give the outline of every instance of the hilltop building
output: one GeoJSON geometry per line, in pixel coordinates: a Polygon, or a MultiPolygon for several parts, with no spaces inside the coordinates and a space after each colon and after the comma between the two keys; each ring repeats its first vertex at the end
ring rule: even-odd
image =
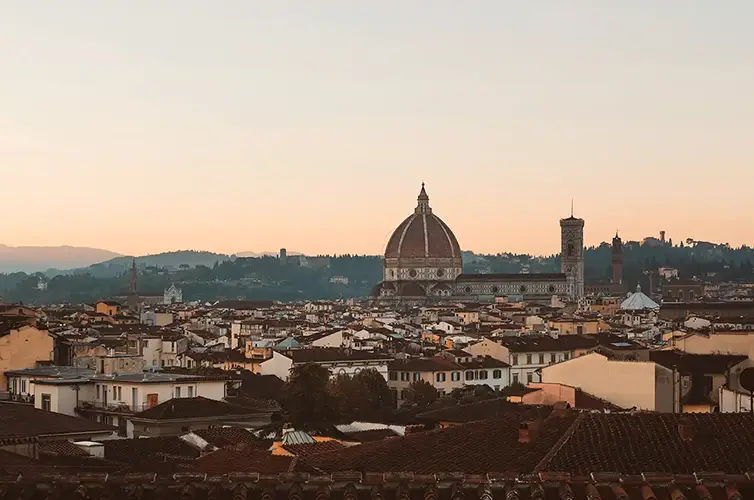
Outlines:
{"type": "Polygon", "coordinates": [[[461,247],[451,228],[435,214],[429,204],[429,199],[423,183],[415,210],[396,228],[388,242],[385,252],[383,279],[373,290],[373,298],[379,302],[391,303],[416,304],[445,300],[462,301],[492,301],[499,297],[505,297],[511,300],[534,300],[549,301],[554,296],[566,296],[573,299],[583,296],[584,284],[583,220],[572,216],[561,221],[561,240],[565,257],[561,273],[535,274],[463,274],[461,247]]]}

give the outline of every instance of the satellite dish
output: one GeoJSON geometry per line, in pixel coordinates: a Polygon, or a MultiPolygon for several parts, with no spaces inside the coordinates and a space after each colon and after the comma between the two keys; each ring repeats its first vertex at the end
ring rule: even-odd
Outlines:
{"type": "Polygon", "coordinates": [[[754,367],[745,368],[740,374],[739,379],[740,385],[745,389],[751,393],[754,393],[754,367]]]}

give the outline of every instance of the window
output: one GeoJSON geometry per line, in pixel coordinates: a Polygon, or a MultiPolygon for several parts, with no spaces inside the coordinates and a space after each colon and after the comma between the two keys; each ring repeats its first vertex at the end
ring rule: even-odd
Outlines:
{"type": "Polygon", "coordinates": [[[568,360],[570,359],[570,355],[567,351],[566,353],[564,353],[563,358],[564,360],[568,360]]]}
{"type": "Polygon", "coordinates": [[[96,399],[99,400],[100,398],[100,385],[97,384],[95,387],[96,387],[96,399]]]}
{"type": "Polygon", "coordinates": [[[551,353],[550,356],[550,363],[555,363],[556,361],[556,355],[555,353],[551,353]]]}
{"type": "Polygon", "coordinates": [[[513,355],[512,356],[512,364],[514,365],[518,365],[518,356],[519,355],[515,354],[513,355]]]}
{"type": "Polygon", "coordinates": [[[578,325],[577,328],[577,334],[583,334],[583,327],[582,325],[578,325]]]}
{"type": "Polygon", "coordinates": [[[122,388],[123,387],[119,386],[117,388],[117,398],[115,398],[119,401],[122,401],[122,388]]]}
{"type": "Polygon", "coordinates": [[[532,363],[532,354],[527,354],[526,357],[526,363],[527,365],[531,365],[532,363]]]}
{"type": "Polygon", "coordinates": [[[21,393],[24,394],[27,392],[26,389],[26,379],[21,379],[21,393]]]}
{"type": "Polygon", "coordinates": [[[439,382],[445,382],[446,380],[446,374],[444,373],[437,373],[436,376],[436,381],[439,382]]]}
{"type": "Polygon", "coordinates": [[[401,372],[400,375],[401,382],[402,381],[408,381],[409,379],[409,373],[405,372],[401,372]]]}
{"type": "Polygon", "coordinates": [[[467,381],[474,380],[474,372],[472,371],[468,371],[466,372],[465,373],[465,378],[467,381]]]}
{"type": "Polygon", "coordinates": [[[403,401],[404,400],[408,398],[408,391],[406,390],[402,390],[400,393],[400,397],[403,401]]]}
{"type": "Polygon", "coordinates": [[[398,380],[397,379],[397,372],[389,372],[389,380],[394,381],[398,380]]]}
{"type": "Polygon", "coordinates": [[[192,397],[194,396],[194,388],[193,386],[189,386],[187,389],[187,397],[191,398],[192,397]]]}
{"type": "Polygon", "coordinates": [[[527,375],[527,382],[530,383],[533,381],[533,372],[528,372],[527,375]]]}
{"type": "Polygon", "coordinates": [[[413,381],[419,381],[421,378],[421,374],[418,372],[414,372],[413,375],[413,381]]]}
{"type": "Polygon", "coordinates": [[[494,369],[496,370],[493,370],[493,379],[500,379],[502,376],[502,371],[498,369],[494,369]]]}
{"type": "Polygon", "coordinates": [[[41,401],[41,409],[45,411],[51,411],[51,395],[49,394],[42,394],[41,401]]]}
{"type": "Polygon", "coordinates": [[[451,380],[454,381],[460,381],[461,377],[460,372],[452,372],[451,376],[451,380]]]}
{"type": "Polygon", "coordinates": [[[513,384],[517,384],[519,381],[519,375],[518,373],[514,373],[513,375],[512,373],[512,382],[513,384]]]}
{"type": "Polygon", "coordinates": [[[481,380],[485,380],[488,378],[488,374],[486,370],[480,370],[478,374],[478,379],[481,380]]]}
{"type": "Polygon", "coordinates": [[[544,359],[545,359],[544,353],[540,353],[538,356],[539,360],[538,359],[539,364],[543,364],[545,363],[544,359]]]}
{"type": "Polygon", "coordinates": [[[176,398],[180,398],[181,396],[181,388],[180,386],[175,388],[175,396],[176,398]]]}

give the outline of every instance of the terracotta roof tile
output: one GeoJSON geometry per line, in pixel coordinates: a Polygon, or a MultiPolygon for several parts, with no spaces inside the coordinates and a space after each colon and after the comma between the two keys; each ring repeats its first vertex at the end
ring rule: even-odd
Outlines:
{"type": "Polygon", "coordinates": [[[681,473],[688,474],[704,471],[724,471],[728,473],[743,473],[751,469],[754,462],[754,421],[751,414],[723,414],[719,413],[703,414],[664,414],[641,413],[637,414],[585,414],[579,420],[573,433],[554,456],[543,466],[543,470],[563,471],[578,474],[586,474],[594,472],[616,472],[635,474],[646,472],[681,473]],[[693,437],[687,440],[682,437],[682,426],[687,426],[693,437]]]}
{"type": "Polygon", "coordinates": [[[212,428],[192,431],[195,434],[217,448],[236,447],[246,446],[247,447],[267,449],[272,443],[258,438],[254,434],[245,429],[237,427],[216,427],[212,428]]]}
{"type": "Polygon", "coordinates": [[[341,450],[345,448],[343,444],[334,440],[330,440],[328,441],[321,441],[313,443],[286,445],[283,448],[290,453],[296,456],[303,457],[307,457],[317,455],[328,452],[341,450]]]}
{"type": "Polygon", "coordinates": [[[489,472],[532,471],[573,423],[575,416],[572,412],[551,414],[541,424],[537,435],[528,443],[519,443],[519,427],[527,419],[516,413],[507,413],[499,418],[437,430],[412,434],[399,438],[368,443],[312,457],[307,460],[308,464],[328,472],[346,471],[379,472],[411,472],[425,474],[445,472],[485,473],[489,472]]]}
{"type": "Polygon", "coordinates": [[[517,415],[522,418],[529,419],[543,418],[549,415],[552,409],[545,406],[526,405],[510,402],[505,398],[497,398],[474,403],[444,408],[421,413],[416,418],[422,421],[462,423],[504,417],[508,415],[517,415]]]}

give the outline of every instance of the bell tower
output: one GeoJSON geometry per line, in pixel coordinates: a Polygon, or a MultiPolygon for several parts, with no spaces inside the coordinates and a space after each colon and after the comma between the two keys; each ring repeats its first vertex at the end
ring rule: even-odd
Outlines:
{"type": "Polygon", "coordinates": [[[565,274],[568,288],[568,294],[571,299],[577,299],[584,296],[584,220],[573,216],[573,206],[572,204],[570,217],[566,218],[560,220],[561,234],[561,272],[565,274]]]}
{"type": "Polygon", "coordinates": [[[623,254],[622,241],[617,232],[612,241],[611,256],[611,260],[612,276],[611,283],[616,284],[622,284],[623,280],[623,254]]]}

